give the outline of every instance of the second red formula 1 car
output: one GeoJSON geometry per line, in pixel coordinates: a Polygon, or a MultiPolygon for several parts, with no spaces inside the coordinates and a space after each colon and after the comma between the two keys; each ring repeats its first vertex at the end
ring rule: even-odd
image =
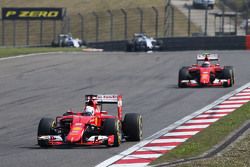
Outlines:
{"type": "Polygon", "coordinates": [[[42,118],[39,123],[37,140],[40,147],[47,147],[61,145],[103,145],[115,147],[118,147],[123,139],[127,141],[140,141],[142,138],[142,115],[135,113],[127,113],[122,121],[122,95],[102,95],[85,95],[85,105],[83,111],[78,112],[74,112],[70,110],[61,116],[57,116],[55,120],[51,118],[42,118]],[[117,104],[117,116],[109,115],[107,111],[102,110],[103,108],[103,104],[117,104]]]}
{"type": "Polygon", "coordinates": [[[219,58],[217,54],[213,54],[206,53],[197,55],[197,63],[191,66],[183,67],[179,70],[178,87],[182,88],[185,87],[196,87],[213,86],[217,86],[230,87],[234,85],[234,70],[232,66],[223,66],[225,67],[220,66],[219,62],[219,58]],[[217,63],[212,63],[212,62],[216,62],[217,63]]]}

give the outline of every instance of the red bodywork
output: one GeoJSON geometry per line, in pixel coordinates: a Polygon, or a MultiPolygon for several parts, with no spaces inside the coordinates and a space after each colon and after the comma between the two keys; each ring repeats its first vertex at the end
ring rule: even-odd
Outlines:
{"type": "MultiPolygon", "coordinates": [[[[188,67],[189,77],[188,79],[179,81],[180,82],[184,84],[188,87],[207,86],[222,86],[226,83],[228,85],[232,84],[230,83],[230,79],[221,79],[221,77],[220,76],[224,68],[225,67],[221,67],[219,63],[213,64],[212,64],[210,59],[209,59],[207,54],[206,56],[205,54],[204,59],[198,59],[198,55],[197,58],[197,63],[192,65],[193,66],[188,67]],[[199,63],[200,61],[205,62],[205,61],[210,63],[210,66],[208,67],[204,67],[200,64],[199,63]]],[[[218,58],[214,59],[214,60],[218,61],[218,58]]]]}
{"type": "MultiPolygon", "coordinates": [[[[189,71],[191,74],[197,72],[199,76],[196,77],[199,79],[199,82],[195,83],[194,82],[192,83],[191,81],[187,83],[187,86],[193,87],[200,86],[222,86],[225,81],[218,80],[218,82],[215,82],[211,80],[211,78],[216,79],[216,74],[220,73],[223,69],[219,64],[213,65],[213,64],[209,67],[201,67],[200,65],[196,64],[189,68],[189,71]]],[[[230,83],[230,80],[226,81],[230,83]]]]}
{"type": "Polygon", "coordinates": [[[54,129],[58,134],[56,135],[38,136],[38,140],[46,140],[48,143],[48,145],[77,144],[78,145],[101,145],[99,144],[112,145],[114,142],[114,135],[105,136],[101,134],[101,130],[104,120],[108,118],[113,118],[118,119],[121,123],[122,119],[122,95],[85,95],[85,107],[90,104],[94,109],[94,115],[84,115],[84,112],[74,112],[70,110],[62,116],[56,117],[55,125],[54,129]],[[117,104],[117,116],[108,115],[108,111],[101,111],[102,105],[104,103],[113,103],[117,104]],[[89,129],[94,129],[92,130],[89,129]]]}

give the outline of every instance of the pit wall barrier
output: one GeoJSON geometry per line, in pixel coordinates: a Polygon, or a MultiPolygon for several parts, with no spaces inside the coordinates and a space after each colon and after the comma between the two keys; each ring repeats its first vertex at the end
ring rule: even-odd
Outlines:
{"type": "MultiPolygon", "coordinates": [[[[246,36],[233,36],[203,37],[176,37],[160,38],[158,39],[163,41],[163,44],[162,51],[173,51],[194,50],[241,50],[250,49],[250,35],[246,36]]],[[[90,47],[104,49],[104,51],[126,51],[126,48],[127,40],[121,40],[119,41],[112,41],[96,42],[92,42],[87,45],[90,47]]]]}

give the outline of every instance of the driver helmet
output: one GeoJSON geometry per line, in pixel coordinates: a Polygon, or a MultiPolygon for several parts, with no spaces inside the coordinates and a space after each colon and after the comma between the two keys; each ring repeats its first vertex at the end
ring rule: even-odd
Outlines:
{"type": "Polygon", "coordinates": [[[94,107],[90,106],[86,106],[85,110],[85,114],[86,113],[89,115],[93,115],[94,113],[94,107]]]}
{"type": "Polygon", "coordinates": [[[202,65],[202,67],[210,67],[210,62],[209,61],[205,61],[202,65]]]}

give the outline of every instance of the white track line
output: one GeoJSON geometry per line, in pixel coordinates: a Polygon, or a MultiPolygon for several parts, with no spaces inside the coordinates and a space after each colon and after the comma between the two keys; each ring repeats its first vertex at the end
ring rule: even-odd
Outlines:
{"type": "Polygon", "coordinates": [[[12,57],[0,58],[0,61],[8,60],[12,59],[21,58],[35,56],[41,55],[45,55],[57,53],[64,53],[62,52],[47,52],[43,53],[35,53],[23,55],[13,56],[12,57]]]}
{"type": "MultiPolygon", "coordinates": [[[[104,161],[97,165],[95,166],[98,167],[105,167],[109,166],[115,162],[128,155],[135,151],[143,151],[158,150],[165,150],[169,149],[170,150],[176,146],[167,146],[156,148],[158,147],[147,147],[147,149],[146,150],[143,146],[164,135],[168,132],[176,128],[190,120],[205,112],[207,112],[211,110],[211,112],[224,112],[231,112],[235,109],[232,110],[231,108],[225,109],[227,108],[220,109],[214,110],[216,109],[210,110],[213,108],[217,108],[217,105],[226,100],[245,89],[249,87],[250,87],[250,82],[241,87],[229,93],[210,104],[199,110],[189,115],[178,121],[163,129],[133,146],[126,150],[104,161]]],[[[136,166],[136,163],[134,163],[130,166],[136,166]]],[[[195,121],[200,121],[198,120],[192,120],[195,121]]],[[[119,166],[122,164],[118,164],[119,166]]],[[[245,94],[244,97],[246,97],[245,94]]]]}
{"type": "Polygon", "coordinates": [[[109,167],[143,167],[148,165],[148,163],[133,163],[131,164],[114,164],[109,167]]]}
{"type": "Polygon", "coordinates": [[[233,96],[235,97],[230,97],[229,100],[233,100],[242,99],[250,99],[250,96],[233,96]]]}
{"type": "Polygon", "coordinates": [[[231,100],[229,101],[225,101],[220,104],[233,104],[238,103],[238,104],[242,103],[243,104],[248,102],[249,101],[250,101],[250,100],[231,100]]]}
{"type": "Polygon", "coordinates": [[[203,114],[196,117],[197,118],[205,118],[203,119],[210,117],[222,117],[227,115],[229,114],[211,114],[213,115],[209,114],[203,114]]]}
{"type": "Polygon", "coordinates": [[[146,158],[157,158],[163,154],[139,154],[137,155],[129,155],[124,158],[123,159],[123,160],[130,159],[146,158]]]}
{"type": "Polygon", "coordinates": [[[206,119],[196,120],[192,120],[185,122],[188,123],[212,123],[217,121],[218,120],[220,119],[218,118],[214,119],[206,119]]]}
{"type": "Polygon", "coordinates": [[[184,126],[180,126],[175,129],[193,129],[200,128],[201,129],[206,128],[210,125],[208,124],[206,125],[198,125],[184,126]]]}
{"type": "Polygon", "coordinates": [[[215,110],[209,110],[204,113],[215,113],[228,112],[232,112],[236,109],[219,109],[215,110]]]}
{"type": "Polygon", "coordinates": [[[140,151],[152,151],[167,150],[171,150],[177,146],[162,146],[156,147],[158,146],[154,146],[152,147],[143,147],[137,150],[140,151]]]}
{"type": "Polygon", "coordinates": [[[187,138],[177,138],[175,139],[157,139],[152,141],[151,143],[166,143],[179,142],[183,142],[187,140],[187,138]]]}

